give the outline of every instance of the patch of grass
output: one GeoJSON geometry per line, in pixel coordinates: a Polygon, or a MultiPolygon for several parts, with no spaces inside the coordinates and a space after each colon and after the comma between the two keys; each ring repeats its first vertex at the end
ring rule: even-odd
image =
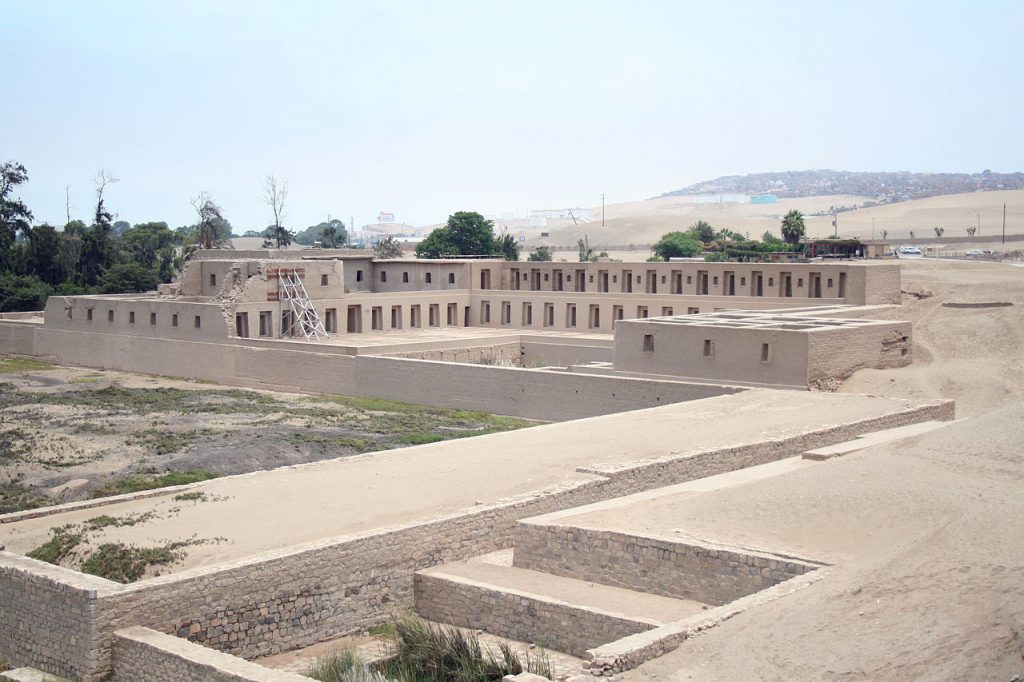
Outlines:
{"type": "Polygon", "coordinates": [[[180,549],[203,541],[194,540],[171,542],[159,547],[142,548],[118,543],[105,543],[83,561],[81,568],[82,572],[106,578],[121,583],[130,583],[141,579],[150,566],[166,566],[182,559],[184,554],[180,549]]]}
{"type": "Polygon", "coordinates": [[[37,493],[21,484],[18,479],[11,479],[6,481],[0,481],[0,514],[4,514],[33,509],[53,504],[53,500],[46,496],[37,493]]]}
{"type": "Polygon", "coordinates": [[[138,524],[147,522],[156,515],[153,511],[142,513],[132,513],[124,516],[118,517],[107,515],[102,515],[86,520],[85,524],[88,530],[94,531],[109,527],[116,527],[133,526],[138,524]]]}
{"type": "Polygon", "coordinates": [[[187,390],[171,388],[126,388],[116,384],[97,389],[82,389],[56,393],[42,393],[18,391],[12,386],[0,393],[0,406],[36,404],[70,406],[81,409],[102,411],[106,413],[147,415],[155,413],[208,414],[253,414],[264,415],[281,410],[283,405],[274,398],[259,393],[238,389],[204,390],[187,390]]]}
{"type": "MultiPolygon", "coordinates": [[[[202,435],[200,431],[165,431],[154,429],[149,429],[135,433],[130,442],[138,444],[153,451],[156,455],[164,455],[177,452],[191,445],[202,435]]],[[[210,431],[204,428],[203,432],[210,431]]]]}
{"type": "Polygon", "coordinates": [[[20,461],[31,452],[31,446],[34,441],[34,437],[23,429],[15,428],[4,431],[0,431],[0,466],[12,464],[20,461]]]}
{"type": "Polygon", "coordinates": [[[396,443],[407,445],[417,445],[438,442],[446,439],[443,435],[435,433],[418,433],[414,432],[400,435],[394,439],[396,443]]]}
{"type": "Polygon", "coordinates": [[[396,630],[393,622],[388,622],[369,627],[366,633],[372,636],[392,638],[395,636],[396,630]]]}
{"type": "Polygon", "coordinates": [[[48,363],[28,358],[8,356],[4,356],[0,358],[0,374],[8,374],[21,373],[35,371],[45,371],[54,369],[55,367],[48,363]]]}
{"type": "Polygon", "coordinates": [[[206,493],[202,492],[194,491],[173,496],[173,501],[205,501],[208,499],[206,493]]]}
{"type": "Polygon", "coordinates": [[[324,682],[389,682],[385,676],[366,665],[357,651],[350,649],[343,649],[332,654],[318,658],[312,668],[306,673],[307,677],[324,682]]]}
{"type": "Polygon", "coordinates": [[[483,646],[475,634],[468,634],[454,627],[435,626],[415,616],[406,616],[395,620],[390,652],[392,656],[381,662],[380,670],[388,679],[400,682],[487,682],[501,679],[506,675],[516,675],[525,671],[551,678],[550,666],[542,651],[537,657],[526,656],[524,661],[507,642],[500,643],[497,652],[483,646]]]}
{"type": "Polygon", "coordinates": [[[73,433],[78,434],[89,434],[101,436],[118,434],[118,430],[90,422],[82,422],[74,426],[73,433]]]}
{"type": "Polygon", "coordinates": [[[77,547],[85,540],[85,534],[74,523],[50,529],[50,538],[43,544],[27,553],[28,557],[49,563],[59,565],[77,547]]]}
{"type": "Polygon", "coordinates": [[[93,491],[92,497],[96,498],[154,489],[194,483],[212,479],[218,477],[217,473],[205,470],[190,470],[179,472],[173,472],[158,476],[138,475],[126,476],[108,483],[93,491]]]}
{"type": "Polygon", "coordinates": [[[292,432],[287,435],[287,439],[294,444],[312,444],[335,448],[350,448],[362,453],[381,449],[381,446],[372,439],[316,432],[312,433],[292,432]]]}

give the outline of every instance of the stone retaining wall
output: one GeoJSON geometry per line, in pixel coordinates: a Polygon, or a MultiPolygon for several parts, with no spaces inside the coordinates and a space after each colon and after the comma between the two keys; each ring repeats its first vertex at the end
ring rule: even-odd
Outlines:
{"type": "Polygon", "coordinates": [[[526,521],[518,523],[513,563],[517,567],[670,597],[692,600],[718,606],[816,569],[819,565],[800,560],[700,543],[638,536],[604,530],[556,525],[546,525],[526,521]]]}
{"type": "Polygon", "coordinates": [[[540,646],[582,657],[588,650],[633,634],[656,628],[659,624],[600,611],[510,589],[499,590],[485,584],[459,577],[444,575],[417,574],[415,578],[415,604],[417,614],[427,619],[466,628],[482,629],[491,634],[519,641],[535,643],[540,646]]]}
{"type": "Polygon", "coordinates": [[[101,679],[96,670],[101,666],[97,635],[94,625],[98,617],[97,596],[99,591],[115,585],[110,581],[0,550],[0,658],[13,665],[29,665],[57,675],[90,681],[101,679]]]}
{"type": "Polygon", "coordinates": [[[308,682],[308,678],[296,674],[274,670],[188,642],[177,637],[159,633],[145,627],[132,627],[114,633],[113,656],[113,674],[119,682],[308,682]]]}
{"type": "Polygon", "coordinates": [[[614,467],[587,468],[602,475],[600,480],[579,481],[426,521],[326,539],[213,566],[179,572],[129,585],[122,585],[0,552],[0,654],[10,664],[31,666],[92,681],[110,670],[111,633],[132,625],[144,625],[247,658],[268,655],[311,644],[381,622],[394,610],[413,607],[413,574],[421,569],[512,546],[516,521],[628,494],[725,472],[850,439],[861,433],[929,419],[950,419],[953,403],[936,402],[852,424],[820,428],[810,433],[774,441],[666,457],[614,467]],[[81,594],[81,580],[95,586],[95,595],[81,594]],[[65,585],[75,598],[65,602],[65,585]],[[70,617],[61,605],[69,603],[70,617]]]}

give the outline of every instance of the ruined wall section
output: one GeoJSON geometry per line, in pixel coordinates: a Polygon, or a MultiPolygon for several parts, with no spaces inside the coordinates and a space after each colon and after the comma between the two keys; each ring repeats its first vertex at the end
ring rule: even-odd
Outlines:
{"type": "Polygon", "coordinates": [[[814,563],[690,540],[682,541],[640,536],[599,529],[544,524],[541,520],[525,520],[518,525],[515,538],[514,566],[674,598],[692,600],[711,605],[722,605],[818,568],[814,563]]]}
{"type": "Polygon", "coordinates": [[[0,550],[0,657],[11,666],[30,666],[52,674],[91,682],[100,679],[99,671],[102,666],[97,598],[98,592],[115,585],[110,581],[0,550]]]}
{"type": "Polygon", "coordinates": [[[114,634],[113,653],[113,675],[120,682],[308,682],[308,678],[297,674],[268,669],[253,663],[194,644],[180,638],[160,633],[147,628],[136,626],[119,631],[114,634]]]}

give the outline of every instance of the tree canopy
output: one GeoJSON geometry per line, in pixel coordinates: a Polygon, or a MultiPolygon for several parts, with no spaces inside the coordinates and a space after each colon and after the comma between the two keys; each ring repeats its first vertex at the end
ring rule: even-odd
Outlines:
{"type": "Polygon", "coordinates": [[[416,256],[422,258],[437,258],[478,255],[489,256],[500,256],[510,260],[518,260],[519,248],[513,236],[506,232],[496,239],[494,232],[494,223],[475,212],[458,212],[449,216],[445,226],[434,229],[416,248],[416,256]]]}
{"type": "Polygon", "coordinates": [[[527,258],[528,261],[545,262],[549,262],[553,260],[552,252],[548,246],[538,246],[533,249],[527,258]]]}
{"type": "Polygon", "coordinates": [[[659,257],[665,260],[682,257],[692,257],[700,253],[704,248],[696,228],[685,232],[679,231],[667,233],[652,247],[652,251],[659,257]]]}
{"type": "Polygon", "coordinates": [[[795,245],[800,243],[800,239],[805,235],[805,227],[802,213],[794,209],[787,212],[784,216],[781,223],[781,230],[784,241],[788,244],[795,245]]]}

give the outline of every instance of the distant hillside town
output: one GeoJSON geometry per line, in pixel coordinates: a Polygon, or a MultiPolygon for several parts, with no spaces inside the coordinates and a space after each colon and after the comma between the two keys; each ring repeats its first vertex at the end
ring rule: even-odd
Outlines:
{"type": "Polygon", "coordinates": [[[738,195],[752,197],[767,195],[783,198],[830,195],[849,195],[873,197],[876,204],[890,203],[933,196],[980,191],[1024,189],[1024,173],[998,173],[988,170],[974,174],[952,173],[872,172],[856,172],[825,170],[807,170],[750,174],[739,176],[724,176],[663,194],[658,197],[709,195],[738,195]]]}

